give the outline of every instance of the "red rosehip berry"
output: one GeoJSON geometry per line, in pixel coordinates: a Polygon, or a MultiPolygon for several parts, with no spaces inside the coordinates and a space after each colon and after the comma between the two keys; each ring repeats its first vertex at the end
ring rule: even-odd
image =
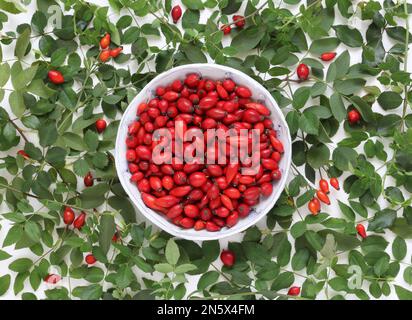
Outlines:
{"type": "Polygon", "coordinates": [[[325,61],[329,61],[334,59],[336,55],[336,53],[334,52],[324,52],[326,53],[322,53],[320,57],[321,59],[321,60],[325,61]]]}
{"type": "Polygon", "coordinates": [[[94,182],[94,179],[91,173],[89,171],[89,174],[88,172],[84,178],[84,184],[86,187],[90,187],[93,186],[94,182]]]}
{"type": "Polygon", "coordinates": [[[361,121],[361,116],[359,112],[355,109],[354,109],[348,112],[348,119],[349,123],[353,125],[359,123],[360,119],[361,121]]]}
{"type": "Polygon", "coordinates": [[[97,261],[95,257],[94,258],[93,254],[88,254],[87,256],[86,254],[85,261],[88,265],[92,265],[93,264],[97,261]]]}
{"type": "Polygon", "coordinates": [[[222,32],[223,30],[224,35],[226,35],[230,34],[231,30],[231,26],[229,25],[222,25],[221,28],[222,32]]]}
{"type": "Polygon", "coordinates": [[[118,47],[116,48],[115,48],[109,51],[110,58],[111,57],[115,58],[120,55],[120,54],[123,50],[123,47],[118,47]]]}
{"type": "Polygon", "coordinates": [[[356,229],[359,235],[364,239],[367,237],[366,231],[364,226],[361,224],[357,224],[356,229]]]}
{"type": "Polygon", "coordinates": [[[66,207],[63,213],[63,220],[66,225],[71,225],[73,222],[75,218],[75,216],[74,212],[70,207],[66,207]]]}
{"type": "Polygon", "coordinates": [[[173,21],[176,24],[178,22],[182,15],[182,10],[180,6],[178,5],[177,5],[173,7],[171,13],[173,21]]]}
{"type": "Polygon", "coordinates": [[[99,56],[100,61],[104,63],[105,62],[109,60],[111,56],[110,54],[110,50],[105,50],[101,51],[101,52],[99,56]]]}
{"type": "Polygon", "coordinates": [[[236,259],[235,254],[233,251],[229,250],[223,250],[221,253],[220,257],[223,264],[228,267],[232,267],[234,264],[236,259]]]}
{"type": "Polygon", "coordinates": [[[292,287],[288,290],[288,295],[291,296],[298,296],[300,293],[300,287],[294,286],[292,287]]]}
{"type": "Polygon", "coordinates": [[[86,218],[86,214],[84,212],[80,212],[82,213],[74,220],[73,224],[74,228],[79,229],[80,229],[84,226],[86,218]]]}
{"type": "Polygon", "coordinates": [[[235,15],[233,16],[233,20],[235,23],[236,27],[240,28],[240,29],[244,27],[245,25],[245,18],[243,16],[239,15],[235,15]]]}
{"type": "Polygon", "coordinates": [[[297,68],[297,72],[298,78],[302,81],[307,80],[309,75],[309,68],[306,64],[300,63],[297,68]]]}
{"type": "Polygon", "coordinates": [[[332,177],[330,180],[330,184],[333,185],[331,186],[337,190],[341,189],[340,188],[338,179],[336,177],[332,177]]]}
{"type": "Polygon", "coordinates": [[[106,128],[107,124],[105,120],[103,119],[98,119],[95,123],[96,130],[100,133],[102,133],[106,128]]]}
{"type": "Polygon", "coordinates": [[[62,73],[56,70],[50,70],[48,73],[48,77],[51,83],[52,82],[54,84],[61,84],[65,81],[63,76],[62,73]]]}
{"type": "Polygon", "coordinates": [[[100,42],[100,46],[103,50],[104,49],[108,48],[111,42],[111,37],[109,33],[107,33],[101,38],[100,42]]]}

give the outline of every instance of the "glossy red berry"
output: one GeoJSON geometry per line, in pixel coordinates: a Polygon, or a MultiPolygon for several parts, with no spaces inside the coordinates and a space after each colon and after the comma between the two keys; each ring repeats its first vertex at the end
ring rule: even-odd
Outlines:
{"type": "Polygon", "coordinates": [[[95,257],[91,254],[88,254],[87,256],[86,254],[85,261],[88,265],[92,265],[93,264],[97,261],[95,257]]]}
{"type": "Polygon", "coordinates": [[[101,52],[99,56],[100,61],[104,63],[105,62],[109,60],[111,56],[110,54],[110,50],[105,50],[101,51],[101,52]]]}
{"type": "Polygon", "coordinates": [[[98,119],[95,124],[96,130],[100,133],[102,133],[106,128],[107,124],[105,120],[103,119],[98,119]]]}
{"type": "Polygon", "coordinates": [[[367,237],[366,231],[364,226],[361,224],[357,224],[356,229],[358,233],[363,239],[367,237]]]}
{"type": "Polygon", "coordinates": [[[86,218],[86,214],[84,212],[80,212],[82,213],[74,220],[73,224],[74,228],[79,229],[80,229],[84,226],[86,218]]]}
{"type": "Polygon", "coordinates": [[[176,24],[178,22],[182,15],[182,10],[180,6],[178,5],[177,5],[173,7],[171,13],[173,21],[176,24]]]}
{"type": "Polygon", "coordinates": [[[336,177],[332,177],[330,180],[330,182],[331,186],[337,190],[341,189],[340,188],[338,179],[336,177]]]}
{"type": "Polygon", "coordinates": [[[321,190],[318,190],[316,194],[318,199],[324,203],[328,205],[330,205],[330,200],[326,193],[321,190]]]}
{"type": "Polygon", "coordinates": [[[244,27],[245,25],[245,18],[243,16],[239,15],[234,15],[233,18],[233,22],[235,22],[236,27],[240,28],[240,29],[244,27]]]}
{"type": "Polygon", "coordinates": [[[349,123],[353,125],[353,124],[357,124],[361,120],[361,116],[359,112],[355,109],[354,109],[348,112],[348,119],[349,123]]]}
{"type": "Polygon", "coordinates": [[[220,258],[223,264],[228,267],[232,267],[235,263],[236,258],[234,252],[230,250],[223,250],[221,253],[220,258]]]}
{"type": "Polygon", "coordinates": [[[111,42],[111,37],[109,33],[107,33],[104,35],[105,36],[101,38],[100,42],[100,46],[103,50],[104,49],[108,48],[111,42]]]}
{"type": "Polygon", "coordinates": [[[294,286],[292,288],[291,286],[289,290],[288,291],[288,295],[291,296],[298,296],[300,293],[300,287],[294,286]]]}
{"type": "Polygon", "coordinates": [[[322,178],[319,182],[319,186],[322,191],[327,194],[329,193],[329,186],[327,180],[323,179],[322,178]]]}
{"type": "Polygon", "coordinates": [[[54,84],[61,84],[65,81],[63,76],[62,73],[56,70],[50,70],[48,73],[48,77],[51,83],[52,82],[54,84]]]}
{"type": "Polygon", "coordinates": [[[310,211],[313,215],[317,215],[320,211],[320,203],[318,199],[317,198],[313,198],[308,204],[308,207],[310,211]]]}
{"type": "Polygon", "coordinates": [[[231,26],[229,25],[222,25],[221,28],[222,32],[223,30],[224,35],[226,35],[230,34],[231,30],[231,26]]]}
{"type": "Polygon", "coordinates": [[[70,207],[66,207],[63,213],[63,220],[66,225],[71,225],[73,222],[75,218],[75,216],[74,212],[70,207]]]}
{"type": "Polygon", "coordinates": [[[305,64],[302,63],[298,65],[297,70],[297,74],[299,79],[303,81],[308,79],[309,75],[309,67],[305,64]]]}
{"type": "Polygon", "coordinates": [[[334,59],[336,55],[336,52],[326,52],[322,54],[321,55],[321,60],[325,61],[329,61],[334,59]]]}
{"type": "Polygon", "coordinates": [[[90,187],[93,186],[94,182],[94,179],[91,173],[89,171],[89,174],[88,172],[84,178],[84,184],[86,187],[90,187]]]}
{"type": "Polygon", "coordinates": [[[118,47],[116,48],[115,48],[109,51],[110,58],[111,57],[115,58],[120,55],[120,54],[123,50],[123,47],[118,47]]]}

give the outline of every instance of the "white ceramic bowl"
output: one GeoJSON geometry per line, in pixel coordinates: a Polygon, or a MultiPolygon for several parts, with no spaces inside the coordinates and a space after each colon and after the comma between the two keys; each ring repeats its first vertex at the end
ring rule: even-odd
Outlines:
{"type": "Polygon", "coordinates": [[[285,186],[291,162],[291,140],[289,130],[282,112],[271,95],[261,84],[242,72],[232,68],[215,64],[188,64],[171,69],[157,76],[135,97],[126,110],[121,120],[117,135],[115,153],[115,159],[117,174],[124,189],[134,204],[145,217],[161,229],[177,237],[192,240],[212,240],[227,237],[238,233],[253,225],[266,215],[273,206],[279,197],[285,186]],[[263,101],[266,106],[271,110],[271,117],[279,139],[282,141],[285,151],[279,165],[280,170],[282,174],[282,178],[275,183],[273,192],[269,198],[261,198],[260,202],[246,218],[240,218],[237,224],[231,228],[223,228],[218,232],[210,232],[205,230],[197,231],[193,229],[183,229],[171,223],[163,216],[147,207],[142,201],[140,193],[135,185],[130,182],[131,175],[128,171],[128,166],[125,155],[127,149],[125,141],[127,136],[127,131],[128,125],[136,119],[136,111],[139,103],[154,97],[155,89],[159,86],[164,86],[176,79],[183,79],[188,73],[199,73],[202,77],[216,80],[220,79],[229,78],[233,79],[237,84],[246,86],[250,88],[253,94],[253,99],[263,101]]]}

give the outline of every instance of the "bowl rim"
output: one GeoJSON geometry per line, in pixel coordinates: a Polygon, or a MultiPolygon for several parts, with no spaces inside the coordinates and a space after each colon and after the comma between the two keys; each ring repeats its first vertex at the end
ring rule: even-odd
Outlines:
{"type": "MultiPolygon", "coordinates": [[[[206,67],[219,69],[228,73],[232,73],[239,74],[246,79],[244,80],[252,83],[263,91],[274,108],[278,109],[279,121],[284,126],[285,134],[285,139],[287,142],[287,149],[284,153],[286,160],[285,171],[282,175],[281,180],[276,184],[277,194],[273,200],[273,205],[276,203],[284,189],[286,184],[291,165],[292,153],[292,147],[290,131],[282,111],[273,97],[264,86],[242,71],[227,66],[211,63],[197,63],[193,64],[187,64],[175,67],[159,74],[148,83],[140,91],[132,100],[124,111],[118,127],[115,143],[115,166],[117,175],[122,186],[133,204],[145,218],[162,230],[176,237],[188,240],[199,241],[216,240],[229,237],[242,232],[260,221],[273,208],[268,204],[259,214],[241,227],[225,229],[225,234],[220,231],[214,232],[210,232],[208,236],[199,235],[199,236],[185,234],[185,229],[181,228],[181,232],[177,232],[173,229],[169,230],[165,230],[163,225],[154,218],[152,213],[148,212],[149,210],[154,211],[138,202],[135,201],[132,191],[127,187],[130,183],[125,176],[120,164],[121,158],[121,147],[124,141],[121,141],[122,134],[120,130],[125,127],[126,117],[131,108],[135,108],[137,104],[146,94],[146,88],[153,86],[156,82],[170,74],[180,70],[191,68],[200,70],[206,67]]],[[[169,223],[165,217],[160,217],[169,223]]],[[[136,187],[136,192],[139,192],[136,187]]],[[[138,214],[135,209],[135,214],[138,214]]]]}

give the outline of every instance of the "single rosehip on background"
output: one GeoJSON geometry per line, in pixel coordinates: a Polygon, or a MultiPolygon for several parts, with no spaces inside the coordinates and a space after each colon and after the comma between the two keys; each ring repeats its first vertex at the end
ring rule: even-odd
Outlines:
{"type": "Polygon", "coordinates": [[[178,22],[182,15],[182,10],[180,6],[178,5],[177,5],[173,7],[171,13],[173,21],[176,24],[178,22]]]}
{"type": "Polygon", "coordinates": [[[235,263],[236,259],[235,253],[233,251],[229,250],[223,250],[221,253],[220,258],[223,264],[228,267],[232,267],[235,263]]]}
{"type": "Polygon", "coordinates": [[[297,72],[298,78],[302,81],[304,81],[308,79],[310,71],[308,66],[306,64],[302,63],[300,64],[299,64],[297,68],[297,72]]]}
{"type": "Polygon", "coordinates": [[[361,117],[360,112],[355,109],[354,109],[348,112],[348,119],[349,123],[353,125],[359,123],[361,119],[361,117]]]}
{"type": "Polygon", "coordinates": [[[94,180],[93,176],[89,171],[89,174],[88,172],[84,178],[84,184],[86,187],[90,187],[93,186],[94,182],[94,180]]]}
{"type": "Polygon", "coordinates": [[[334,52],[326,52],[322,54],[321,55],[321,60],[324,61],[329,61],[334,59],[336,55],[336,53],[334,52]]]}
{"type": "Polygon", "coordinates": [[[107,124],[105,120],[103,119],[98,119],[95,124],[96,130],[100,133],[102,133],[106,128],[107,124]]]}
{"type": "Polygon", "coordinates": [[[57,84],[61,84],[65,82],[65,80],[61,72],[56,70],[50,70],[48,73],[48,77],[50,82],[57,85],[57,84]]]}

